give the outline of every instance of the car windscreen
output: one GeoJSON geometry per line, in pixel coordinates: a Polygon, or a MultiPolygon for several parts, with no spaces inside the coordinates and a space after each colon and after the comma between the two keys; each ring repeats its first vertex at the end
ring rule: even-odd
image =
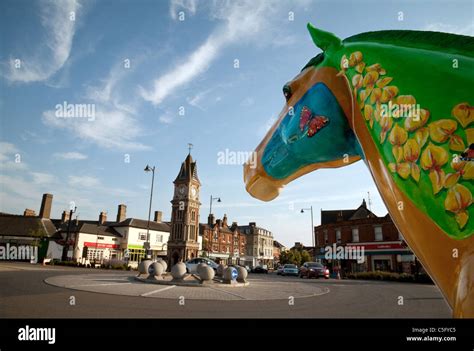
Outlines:
{"type": "Polygon", "coordinates": [[[308,264],[308,267],[313,268],[323,268],[323,265],[318,263],[311,263],[313,264],[308,264]]]}
{"type": "Polygon", "coordinates": [[[296,267],[296,265],[288,264],[290,265],[285,265],[284,268],[291,268],[295,269],[296,267]]]}

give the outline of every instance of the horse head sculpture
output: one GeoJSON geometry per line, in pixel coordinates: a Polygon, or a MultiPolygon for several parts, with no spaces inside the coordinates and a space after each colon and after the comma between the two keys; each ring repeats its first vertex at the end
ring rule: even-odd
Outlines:
{"type": "Polygon", "coordinates": [[[277,197],[283,187],[293,180],[319,168],[337,168],[362,160],[366,163],[391,217],[408,244],[442,292],[456,317],[474,317],[474,208],[473,204],[474,182],[474,161],[472,157],[474,138],[474,89],[474,38],[446,33],[399,30],[362,33],[342,40],[333,34],[308,25],[308,29],[315,44],[323,51],[310,60],[295,78],[283,86],[283,94],[286,102],[277,120],[256,149],[258,163],[244,165],[244,179],[247,191],[257,199],[269,201],[277,197]]]}

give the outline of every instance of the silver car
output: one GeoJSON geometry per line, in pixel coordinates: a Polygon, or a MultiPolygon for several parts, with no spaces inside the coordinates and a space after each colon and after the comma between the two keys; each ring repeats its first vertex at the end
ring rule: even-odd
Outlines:
{"type": "Polygon", "coordinates": [[[187,273],[189,273],[193,274],[197,273],[197,267],[200,263],[204,263],[215,270],[216,271],[218,266],[215,262],[207,258],[195,258],[185,262],[186,267],[187,269],[187,273]]]}

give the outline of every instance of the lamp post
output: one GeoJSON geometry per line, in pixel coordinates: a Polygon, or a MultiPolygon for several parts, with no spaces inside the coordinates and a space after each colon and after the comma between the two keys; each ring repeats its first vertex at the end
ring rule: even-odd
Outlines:
{"type": "Polygon", "coordinates": [[[311,205],[310,208],[305,208],[301,209],[301,213],[304,213],[305,210],[310,211],[311,211],[311,231],[312,243],[313,249],[315,245],[314,242],[314,233],[313,216],[313,209],[311,205]]]}
{"type": "Polygon", "coordinates": [[[72,218],[73,213],[75,213],[77,209],[77,207],[74,207],[74,209],[71,207],[69,215],[69,219],[67,229],[66,241],[64,246],[63,248],[62,257],[62,261],[67,261],[68,259],[69,243],[70,233],[70,229],[72,218]]]}
{"type": "Polygon", "coordinates": [[[218,200],[216,201],[220,203],[221,201],[220,197],[212,197],[212,194],[210,197],[210,213],[208,214],[212,214],[212,204],[213,200],[218,200]]]}
{"type": "Polygon", "coordinates": [[[152,202],[153,192],[154,180],[155,170],[155,166],[151,167],[148,164],[143,171],[147,172],[152,172],[152,179],[150,195],[149,208],[148,218],[147,227],[146,241],[144,245],[145,251],[145,255],[146,259],[151,259],[150,237],[149,231],[152,202]]]}

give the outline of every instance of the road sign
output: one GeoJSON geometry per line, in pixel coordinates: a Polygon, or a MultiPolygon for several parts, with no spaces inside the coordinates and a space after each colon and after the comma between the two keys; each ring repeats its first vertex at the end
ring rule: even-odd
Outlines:
{"type": "Polygon", "coordinates": [[[130,249],[125,249],[124,252],[124,258],[129,258],[130,255],[129,250],[130,249]]]}
{"type": "Polygon", "coordinates": [[[232,280],[236,280],[238,276],[238,273],[236,269],[232,267],[232,273],[231,277],[232,275],[232,280]]]}

